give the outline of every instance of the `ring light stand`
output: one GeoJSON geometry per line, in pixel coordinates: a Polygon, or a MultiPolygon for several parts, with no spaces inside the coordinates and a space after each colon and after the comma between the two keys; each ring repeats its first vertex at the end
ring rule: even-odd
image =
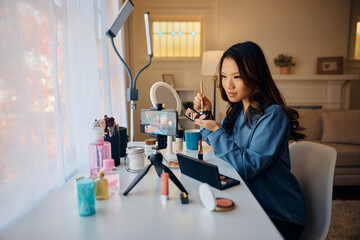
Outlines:
{"type": "MultiPolygon", "coordinates": [[[[168,84],[164,82],[157,82],[152,85],[152,86],[150,90],[150,98],[152,103],[155,108],[157,103],[159,103],[156,96],[156,90],[160,87],[164,87],[168,89],[173,95],[175,97],[176,103],[176,109],[179,115],[181,111],[181,101],[176,91],[173,87],[168,84]]],[[[167,162],[173,161],[177,161],[177,157],[173,151],[172,142],[172,136],[167,136],[167,151],[164,157],[167,162]]]]}

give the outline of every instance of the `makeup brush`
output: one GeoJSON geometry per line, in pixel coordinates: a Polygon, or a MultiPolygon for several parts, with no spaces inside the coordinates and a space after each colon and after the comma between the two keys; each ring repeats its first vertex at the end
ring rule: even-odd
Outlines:
{"type": "Polygon", "coordinates": [[[112,137],[114,134],[115,119],[112,117],[106,117],[108,118],[104,119],[106,124],[105,127],[105,128],[109,135],[109,137],[112,137]]]}
{"type": "Polygon", "coordinates": [[[101,127],[99,125],[99,123],[96,118],[93,124],[93,128],[97,127],[101,127]]]}
{"type": "MultiPolygon", "coordinates": [[[[201,79],[200,84],[200,92],[202,99],[203,97],[203,82],[201,79]]],[[[203,111],[203,100],[201,100],[201,111],[203,111]]]]}
{"type": "Polygon", "coordinates": [[[106,121],[105,119],[106,123],[106,127],[109,128],[110,126],[110,128],[114,127],[115,123],[115,119],[112,117],[108,118],[106,121]]]}
{"type": "Polygon", "coordinates": [[[105,132],[106,126],[106,121],[102,119],[100,120],[98,120],[98,125],[104,129],[105,132]]]}

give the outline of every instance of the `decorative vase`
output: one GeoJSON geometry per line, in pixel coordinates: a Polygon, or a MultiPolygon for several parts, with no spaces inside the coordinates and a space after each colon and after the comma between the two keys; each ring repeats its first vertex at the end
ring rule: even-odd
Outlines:
{"type": "Polygon", "coordinates": [[[290,74],[290,66],[283,66],[285,67],[280,67],[280,74],[290,74]]]}

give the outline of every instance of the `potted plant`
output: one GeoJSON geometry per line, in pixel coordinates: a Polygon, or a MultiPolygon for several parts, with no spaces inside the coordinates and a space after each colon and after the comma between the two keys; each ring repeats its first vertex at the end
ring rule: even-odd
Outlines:
{"type": "Polygon", "coordinates": [[[280,73],[283,74],[290,74],[290,68],[291,66],[295,66],[295,62],[294,64],[292,56],[288,56],[283,54],[279,54],[278,57],[274,58],[274,64],[278,67],[280,67],[280,73]]]}

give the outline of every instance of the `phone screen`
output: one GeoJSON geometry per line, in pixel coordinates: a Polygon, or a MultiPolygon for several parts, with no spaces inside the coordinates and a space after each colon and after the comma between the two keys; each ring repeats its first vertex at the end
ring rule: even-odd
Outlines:
{"type": "Polygon", "coordinates": [[[160,110],[162,111],[148,110],[142,109],[141,111],[140,122],[140,130],[142,133],[153,134],[163,135],[176,136],[177,130],[177,111],[175,110],[160,110]]]}

